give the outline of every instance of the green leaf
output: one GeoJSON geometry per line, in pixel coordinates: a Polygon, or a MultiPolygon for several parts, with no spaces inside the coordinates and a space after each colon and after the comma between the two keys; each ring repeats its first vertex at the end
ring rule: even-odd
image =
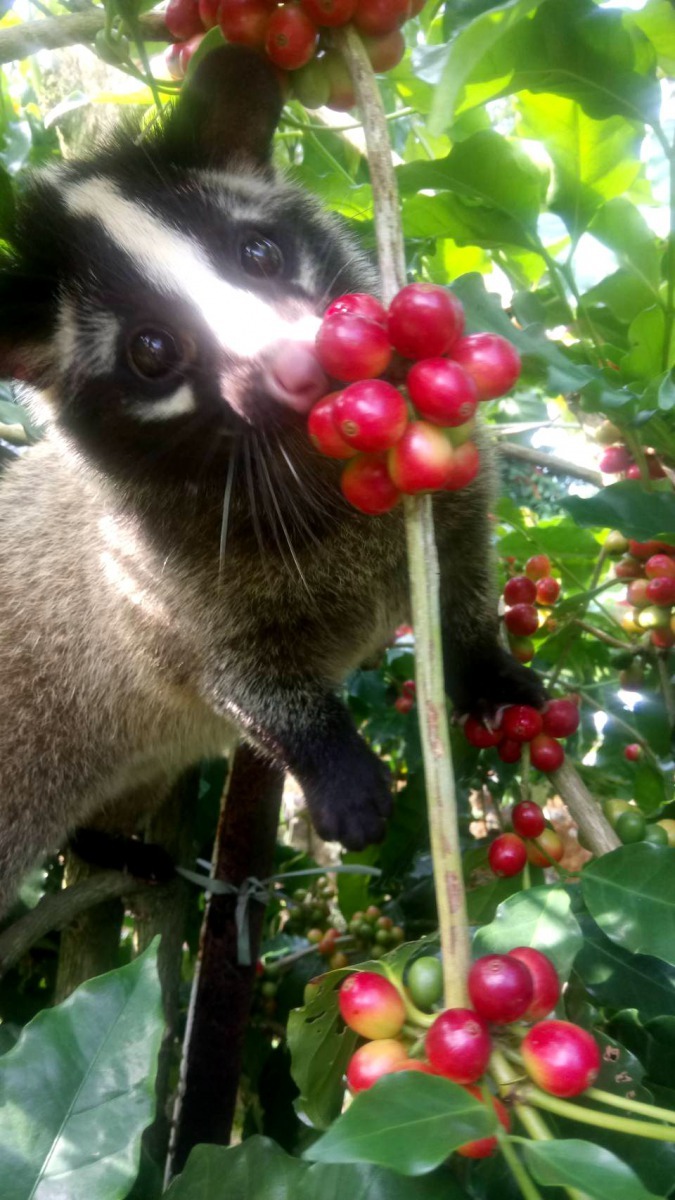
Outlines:
{"type": "Polygon", "coordinates": [[[633,790],[634,798],[640,809],[648,816],[658,812],[670,798],[666,791],[666,784],[663,774],[649,762],[640,762],[637,767],[634,776],[633,790]]]}
{"type": "Polygon", "coordinates": [[[590,232],[617,255],[621,263],[635,274],[653,294],[655,299],[658,295],[658,286],[660,281],[661,253],[656,237],[637,208],[625,198],[617,198],[606,203],[595,216],[590,227],[590,232]]]}
{"type": "Polygon", "coordinates": [[[575,916],[572,912],[570,897],[563,887],[542,886],[526,890],[511,897],[499,905],[494,921],[476,932],[473,944],[474,953],[478,956],[490,953],[504,953],[518,946],[531,946],[545,953],[554,963],[561,978],[566,979],[582,942],[582,934],[575,916]]]}
{"type": "Polygon", "coordinates": [[[673,362],[669,347],[665,350],[666,323],[665,314],[662,308],[653,305],[638,314],[632,321],[628,331],[630,350],[621,360],[621,368],[626,376],[637,377],[647,382],[661,374],[665,366],[673,362]]]}
{"type": "Polygon", "coordinates": [[[181,1175],[173,1181],[166,1194],[166,1200],[318,1200],[344,1200],[345,1195],[351,1200],[460,1200],[465,1194],[447,1173],[433,1178],[410,1180],[391,1171],[363,1164],[311,1164],[290,1156],[268,1138],[253,1136],[240,1145],[229,1148],[201,1145],[193,1150],[181,1175]]]}
{"type": "Polygon", "coordinates": [[[343,1024],[337,1004],[337,990],[349,971],[341,970],[322,977],[318,992],[307,1006],[290,1012],[287,1030],[288,1043],[292,1058],[292,1075],[301,1093],[299,1106],[314,1126],[321,1129],[327,1128],[340,1112],[344,1093],[343,1076],[357,1042],[357,1035],[343,1024]]]}
{"type": "Polygon", "coordinates": [[[495,1130],[496,1116],[460,1086],[440,1077],[403,1072],[385,1077],[368,1090],[357,1094],[351,1105],[326,1133],[305,1152],[305,1158],[324,1162],[367,1162],[390,1167],[406,1175],[422,1175],[442,1163],[454,1149],[467,1141],[487,1136],[495,1130]]]}
{"type": "Polygon", "coordinates": [[[580,976],[593,999],[600,1005],[618,1010],[626,1007],[636,1009],[643,1021],[662,1015],[675,1016],[675,970],[658,959],[647,955],[631,953],[609,939],[587,914],[582,914],[583,943],[574,962],[574,971],[580,976]]]}
{"type": "Polygon", "coordinates": [[[535,1180],[544,1186],[574,1187],[595,1200],[662,1200],[644,1188],[635,1173],[615,1156],[602,1147],[580,1139],[565,1139],[525,1144],[524,1149],[525,1160],[535,1180]]]}
{"type": "Polygon", "coordinates": [[[524,136],[537,137],[546,147],[555,167],[555,189],[549,207],[560,216],[573,236],[577,238],[585,231],[593,215],[605,201],[624,194],[640,172],[639,147],[642,130],[620,117],[612,117],[603,121],[591,119],[578,103],[568,98],[547,94],[536,95],[525,93],[520,99],[524,136]]]}
{"type": "Polygon", "coordinates": [[[625,480],[604,487],[591,497],[566,496],[562,501],[563,506],[580,526],[617,529],[626,536],[640,540],[660,537],[675,540],[675,496],[668,484],[667,490],[660,491],[656,488],[651,492],[646,492],[639,481],[625,480]]]}
{"type": "Polygon", "coordinates": [[[86,983],[59,1007],[41,1012],[25,1029],[16,1046],[0,1059],[0,1166],[3,1200],[26,1200],[30,1195],[46,1200],[123,1200],[138,1171],[141,1134],[155,1113],[154,1076],[163,1027],[155,945],[129,965],[86,983]]]}
{"type": "Polygon", "coordinates": [[[587,908],[605,934],[624,948],[639,953],[653,955],[675,965],[675,849],[638,843],[619,848],[588,864],[582,875],[582,891],[587,908]]]}
{"type": "Polygon", "coordinates": [[[675,13],[671,0],[649,0],[642,10],[634,13],[626,13],[624,18],[627,25],[634,24],[648,37],[654,48],[659,65],[666,76],[675,76],[675,13]]]}

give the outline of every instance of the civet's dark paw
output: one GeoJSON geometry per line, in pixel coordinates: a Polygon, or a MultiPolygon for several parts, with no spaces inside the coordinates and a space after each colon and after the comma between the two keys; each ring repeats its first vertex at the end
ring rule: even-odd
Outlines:
{"type": "Polygon", "coordinates": [[[331,745],[322,759],[321,772],[303,781],[304,794],[314,826],[321,837],[330,841],[340,841],[347,850],[361,850],[366,846],[383,840],[386,830],[386,820],[392,813],[392,798],[388,774],[382,763],[360,738],[354,736],[347,745],[338,741],[331,745]]]}
{"type": "Polygon", "coordinates": [[[495,645],[489,654],[484,654],[467,663],[462,672],[455,680],[452,695],[457,717],[461,717],[470,714],[488,724],[494,723],[499,710],[509,705],[524,704],[541,709],[547,701],[547,694],[537,674],[520,663],[499,646],[495,645]]]}

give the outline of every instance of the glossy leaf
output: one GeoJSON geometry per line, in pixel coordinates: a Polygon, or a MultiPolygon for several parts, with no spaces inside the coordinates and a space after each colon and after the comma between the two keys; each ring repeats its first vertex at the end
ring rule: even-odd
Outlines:
{"type": "Polygon", "coordinates": [[[305,1157],[313,1161],[330,1162],[368,1162],[390,1167],[405,1175],[421,1175],[431,1170],[445,1160],[451,1151],[464,1142],[489,1135],[495,1129],[496,1117],[464,1089],[448,1080],[435,1076],[401,1072],[381,1079],[371,1088],[357,1095],[348,1109],[317,1142],[306,1151],[305,1157]]]}
{"type": "Polygon", "coordinates": [[[567,496],[562,502],[567,512],[583,527],[602,527],[620,530],[625,536],[642,540],[657,537],[675,540],[675,495],[669,490],[646,492],[638,481],[626,480],[606,486],[592,497],[567,496]]]}
{"type": "Polygon", "coordinates": [[[479,956],[490,953],[504,953],[518,946],[531,946],[546,954],[554,963],[561,978],[566,979],[582,942],[581,929],[571,909],[570,897],[562,887],[544,886],[532,888],[512,896],[500,904],[493,922],[477,931],[473,945],[474,955],[479,956]]]}
{"type": "Polygon", "coordinates": [[[0,1166],[3,1200],[24,1200],[31,1195],[44,1200],[92,1200],[124,1200],[138,1170],[141,1134],[152,1119],[155,1110],[154,1077],[159,1047],[164,1028],[156,966],[156,948],[152,948],[129,965],[84,984],[59,1007],[41,1012],[26,1028],[15,1047],[0,1059],[0,1166]]]}
{"type": "Polygon", "coordinates": [[[624,948],[637,953],[654,955],[675,966],[675,941],[672,936],[675,925],[675,849],[642,843],[622,847],[589,864],[582,874],[582,891],[588,910],[605,934],[624,948]]]}
{"type": "Polygon", "coordinates": [[[583,943],[575,960],[574,969],[582,978],[591,996],[602,1006],[614,1009],[634,1008],[644,1021],[660,1015],[675,1016],[675,968],[666,964],[660,959],[643,954],[632,953],[607,937],[593,920],[586,915],[581,917],[583,943]]]}
{"type": "Polygon", "coordinates": [[[526,1163],[536,1181],[545,1186],[575,1187],[594,1200],[607,1200],[611,1196],[613,1200],[663,1200],[644,1188],[635,1173],[615,1156],[600,1146],[578,1139],[568,1139],[525,1144],[524,1151],[526,1163]]]}

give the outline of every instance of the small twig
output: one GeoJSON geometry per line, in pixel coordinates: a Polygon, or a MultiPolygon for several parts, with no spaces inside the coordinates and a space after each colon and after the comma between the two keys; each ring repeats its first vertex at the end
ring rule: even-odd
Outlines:
{"type": "MultiPolygon", "coordinates": [[[[94,42],[97,33],[105,27],[105,9],[97,8],[90,11],[28,22],[0,30],[0,64],[23,59],[43,49],[58,49],[77,44],[90,44],[94,42]]],[[[162,13],[146,13],[139,18],[138,25],[145,41],[173,42],[174,38],[168,31],[162,13]]]]}
{"type": "Polygon", "coordinates": [[[560,767],[551,774],[552,783],[569,810],[592,852],[598,856],[617,848],[620,844],[619,839],[605,818],[599,805],[594,799],[576,770],[569,760],[565,759],[560,767]]]}
{"type": "Polygon", "coordinates": [[[572,622],[572,623],[602,642],[613,647],[629,653],[637,655],[644,652],[644,646],[635,646],[615,638],[587,622],[576,618],[572,622]]]}
{"type": "Polygon", "coordinates": [[[506,458],[539,466],[549,471],[553,474],[573,477],[600,487],[602,483],[601,473],[570,462],[559,457],[533,448],[511,443],[498,443],[498,454],[506,458]]]}

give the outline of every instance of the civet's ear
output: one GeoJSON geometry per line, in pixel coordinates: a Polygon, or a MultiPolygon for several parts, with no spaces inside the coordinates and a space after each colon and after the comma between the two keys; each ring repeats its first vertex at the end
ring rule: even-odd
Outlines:
{"type": "Polygon", "coordinates": [[[223,46],[212,51],[199,63],[193,76],[185,84],[179,100],[159,135],[159,142],[164,158],[180,167],[223,168],[240,162],[245,165],[265,166],[269,162],[273,137],[282,109],[281,90],[274,70],[270,63],[252,50],[239,46],[223,46]]]}

